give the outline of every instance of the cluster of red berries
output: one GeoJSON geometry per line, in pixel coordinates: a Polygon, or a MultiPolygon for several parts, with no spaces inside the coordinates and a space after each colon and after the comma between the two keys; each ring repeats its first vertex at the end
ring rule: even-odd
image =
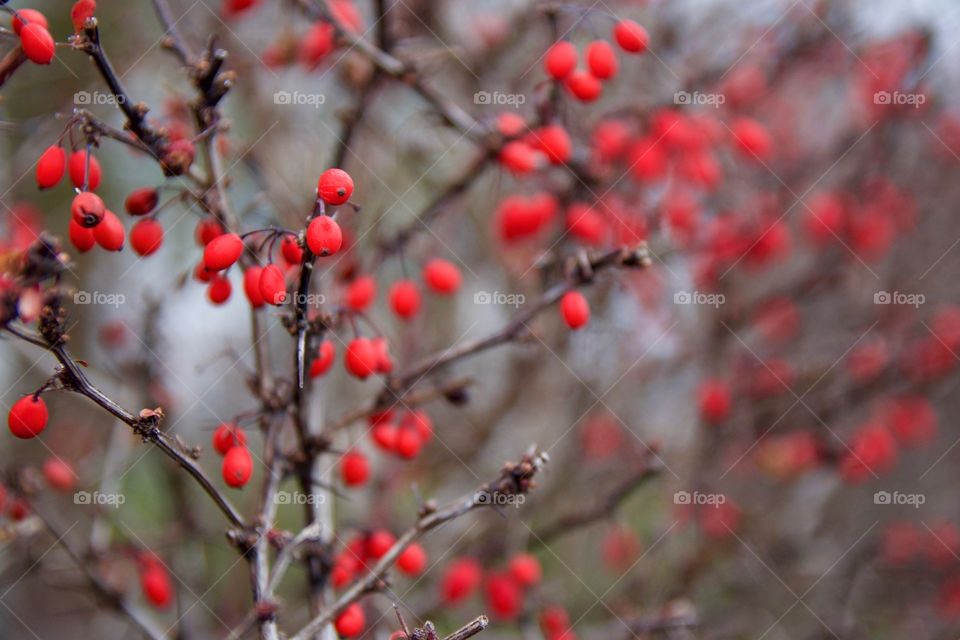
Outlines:
{"type": "MultiPolygon", "coordinates": [[[[462,272],[453,262],[439,258],[429,260],[423,265],[422,274],[423,282],[430,290],[439,295],[452,295],[458,291],[462,283],[462,272]]],[[[402,320],[410,320],[416,316],[422,305],[422,295],[416,282],[410,279],[396,280],[390,287],[387,296],[390,309],[402,320]]],[[[376,300],[377,284],[373,276],[367,275],[357,275],[347,285],[343,294],[343,305],[354,312],[363,312],[369,309],[376,300]]]]}
{"type": "Polygon", "coordinates": [[[880,543],[881,555],[886,564],[899,570],[907,567],[928,569],[941,577],[936,609],[940,616],[948,620],[955,620],[960,617],[960,577],[957,573],[957,559],[960,552],[960,527],[949,521],[924,522],[922,528],[911,521],[895,521],[887,524],[882,534],[880,543]]]}
{"type": "MultiPolygon", "coordinates": [[[[384,452],[391,453],[408,460],[416,457],[433,436],[433,423],[429,416],[422,410],[405,411],[398,419],[394,418],[394,410],[390,409],[370,416],[370,437],[375,446],[384,452]]],[[[339,465],[341,478],[345,485],[353,487],[362,486],[369,479],[370,471],[369,461],[366,455],[357,449],[351,449],[342,456],[339,465]]]]}
{"type": "MultiPolygon", "coordinates": [[[[595,40],[589,44],[585,51],[586,69],[577,69],[578,55],[576,47],[568,41],[561,41],[551,45],[544,57],[544,67],[547,74],[557,81],[562,81],[567,89],[574,97],[583,102],[592,102],[598,99],[602,92],[602,82],[614,78],[619,70],[616,53],[607,40],[595,40]]],[[[636,54],[643,53],[648,47],[649,38],[645,29],[634,21],[624,20],[616,23],[612,34],[615,41],[625,52],[636,54]]]]}
{"type": "MultiPolygon", "coordinates": [[[[51,489],[60,493],[70,493],[75,489],[77,482],[77,476],[70,464],[55,456],[51,456],[45,460],[41,468],[43,479],[51,489]]],[[[17,496],[8,498],[7,488],[0,483],[0,513],[5,513],[12,521],[19,521],[25,518],[30,512],[29,505],[25,498],[17,496]]]]}
{"type": "Polygon", "coordinates": [[[530,554],[522,553],[513,556],[503,570],[492,572],[485,576],[484,571],[479,562],[472,558],[463,557],[453,560],[446,568],[440,582],[440,596],[446,605],[459,605],[472,596],[483,583],[487,605],[498,618],[505,620],[515,620],[522,611],[526,592],[540,584],[542,577],[542,569],[536,557],[530,554]]]}
{"type": "Polygon", "coordinates": [[[223,456],[222,467],[222,476],[225,483],[230,487],[241,488],[250,480],[253,470],[253,458],[247,446],[247,436],[243,429],[234,423],[222,423],[214,432],[212,439],[212,444],[215,451],[223,456]]]}
{"type": "MultiPolygon", "coordinates": [[[[21,48],[25,57],[36,64],[49,65],[54,58],[56,44],[49,30],[48,20],[44,14],[37,10],[26,8],[12,11],[13,15],[11,26],[15,35],[19,36],[21,48]]],[[[75,31],[80,32],[83,28],[86,20],[94,15],[96,8],[96,0],[79,0],[71,7],[71,20],[75,31]]]]}

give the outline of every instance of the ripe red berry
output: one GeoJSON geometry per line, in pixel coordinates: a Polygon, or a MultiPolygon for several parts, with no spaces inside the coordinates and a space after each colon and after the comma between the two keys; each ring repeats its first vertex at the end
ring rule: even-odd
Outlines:
{"type": "Polygon", "coordinates": [[[486,597],[488,605],[496,617],[505,620],[514,619],[520,612],[523,602],[523,595],[518,585],[509,575],[498,574],[490,577],[487,582],[486,589],[486,597]]]}
{"type": "Polygon", "coordinates": [[[20,35],[23,26],[27,24],[37,24],[48,29],[48,22],[44,14],[34,9],[25,8],[23,9],[18,9],[16,13],[13,17],[11,26],[16,35],[20,35]]]}
{"type": "Polygon", "coordinates": [[[632,53],[642,53],[647,50],[649,40],[649,36],[645,28],[631,20],[622,20],[615,25],[613,31],[613,36],[617,43],[624,51],[632,53]]]}
{"type": "Polygon", "coordinates": [[[497,116],[496,123],[497,128],[502,135],[506,137],[514,137],[519,135],[526,129],[526,120],[519,114],[512,112],[502,112],[497,116]]]}
{"type": "Polygon", "coordinates": [[[281,253],[285,261],[291,265],[299,265],[303,258],[303,250],[300,246],[296,237],[291,235],[285,235],[281,243],[281,253]]]}
{"type": "Polygon", "coordinates": [[[389,345],[385,336],[376,336],[371,341],[377,358],[376,371],[380,373],[388,373],[392,371],[393,367],[393,363],[389,351],[389,345]]]}
{"type": "Polygon", "coordinates": [[[27,58],[36,64],[47,65],[51,62],[55,54],[55,41],[47,29],[38,23],[32,22],[23,26],[20,32],[21,44],[24,53],[27,58]]]}
{"type": "Polygon", "coordinates": [[[245,446],[235,446],[228,450],[224,457],[222,467],[222,475],[226,484],[235,488],[242,488],[249,480],[253,470],[253,459],[251,454],[245,446]]]}
{"type": "Polygon", "coordinates": [[[50,457],[44,461],[42,469],[44,477],[49,486],[57,491],[64,492],[68,492],[73,491],[76,484],[77,477],[70,465],[64,461],[56,457],[50,457]]]}
{"type": "Polygon", "coordinates": [[[413,543],[403,550],[397,559],[397,565],[400,571],[410,576],[416,576],[421,574],[426,567],[428,558],[426,553],[422,546],[416,543],[413,543]]]}
{"type": "Polygon", "coordinates": [[[71,218],[69,222],[68,229],[69,238],[74,247],[81,253],[85,253],[91,249],[96,243],[92,229],[86,228],[77,223],[75,219],[71,218]]]}
{"type": "Polygon", "coordinates": [[[397,425],[385,420],[378,422],[372,426],[371,432],[371,436],[376,446],[384,451],[391,452],[396,449],[399,432],[397,425]]]}
{"type": "Polygon", "coordinates": [[[368,338],[359,337],[352,340],[348,345],[346,350],[344,363],[347,370],[350,374],[363,380],[376,371],[378,358],[376,351],[372,343],[368,338]]]}
{"type": "Polygon", "coordinates": [[[335,620],[335,627],[338,634],[342,637],[349,638],[357,636],[363,632],[365,625],[365,617],[362,607],[357,603],[353,603],[346,608],[335,620]]]}
{"type": "Polygon", "coordinates": [[[165,608],[170,605],[173,599],[173,588],[168,574],[164,567],[158,562],[152,562],[143,569],[140,577],[142,590],[147,600],[156,608],[165,608]]]}
{"type": "Polygon", "coordinates": [[[353,487],[365,484],[370,475],[369,463],[366,456],[362,453],[357,451],[350,451],[345,453],[340,462],[340,472],[342,480],[345,485],[353,487]]]}
{"type": "Polygon", "coordinates": [[[560,41],[553,44],[547,51],[544,57],[544,66],[547,73],[556,80],[563,80],[575,69],[577,62],[577,52],[575,46],[571,43],[567,41],[560,41]]]}
{"type": "Polygon", "coordinates": [[[246,446],[247,441],[247,437],[244,430],[235,424],[229,423],[223,423],[215,429],[212,439],[212,444],[214,448],[219,454],[224,455],[231,449],[236,446],[246,446]]]}
{"type": "Polygon", "coordinates": [[[389,531],[383,529],[379,529],[374,531],[365,539],[364,550],[365,555],[373,559],[379,559],[387,553],[396,541],[396,537],[389,531]]]}
{"type": "Polygon", "coordinates": [[[311,363],[309,375],[313,378],[318,377],[326,373],[332,365],[335,359],[336,352],[335,345],[330,340],[325,340],[319,346],[317,355],[311,363]]]}
{"type": "Polygon", "coordinates": [[[141,256],[147,256],[152,254],[159,249],[162,244],[164,233],[162,225],[154,219],[148,218],[138,221],[132,228],[130,234],[130,243],[136,253],[141,256]]]}
{"type": "Polygon", "coordinates": [[[531,144],[542,151],[553,165],[559,165],[568,161],[572,154],[572,144],[569,135],[563,126],[555,124],[539,128],[531,137],[531,144]]]}
{"type": "Polygon", "coordinates": [[[416,457],[422,449],[424,442],[416,428],[412,426],[403,426],[398,428],[394,450],[400,456],[405,459],[412,459],[416,457]]]}
{"type": "Polygon", "coordinates": [[[51,188],[59,183],[64,174],[66,166],[66,153],[64,149],[58,145],[47,148],[41,156],[36,167],[36,179],[38,188],[43,189],[51,188]]]}
{"type": "Polygon", "coordinates": [[[103,200],[98,196],[91,192],[81,192],[75,196],[71,204],[71,210],[72,218],[79,226],[89,229],[98,225],[103,218],[106,210],[103,200]]]}
{"type": "Polygon", "coordinates": [[[545,159],[543,154],[526,142],[521,140],[512,140],[502,146],[498,157],[501,164],[509,170],[518,175],[522,175],[535,170],[545,165],[545,159]]]}
{"type": "Polygon", "coordinates": [[[451,294],[456,292],[461,285],[462,277],[460,270],[456,265],[449,261],[441,259],[432,259],[425,264],[423,271],[423,278],[428,287],[435,292],[441,294],[451,294]]]}
{"type": "Polygon", "coordinates": [[[415,284],[409,280],[400,280],[393,284],[389,292],[389,298],[390,306],[397,315],[404,320],[408,320],[416,315],[419,310],[421,303],[421,295],[415,284]]]}
{"type": "Polygon", "coordinates": [[[69,174],[72,182],[76,188],[83,189],[85,184],[85,178],[88,177],[86,191],[95,191],[100,184],[102,171],[99,162],[96,157],[88,153],[86,149],[81,149],[72,153],[69,160],[69,174]],[[87,176],[87,158],[89,154],[89,176],[87,176]]]}
{"type": "Polygon", "coordinates": [[[125,201],[125,209],[128,214],[136,216],[146,215],[152,211],[158,205],[159,195],[157,189],[150,187],[144,187],[133,190],[128,196],[125,201]]]}
{"type": "Polygon", "coordinates": [[[341,205],[349,200],[354,190],[354,184],[352,178],[343,170],[336,168],[332,168],[323,172],[318,181],[318,195],[327,205],[341,205]]]}
{"type": "Polygon", "coordinates": [[[278,306],[284,303],[287,298],[286,283],[283,272],[276,264],[270,264],[262,269],[259,281],[259,287],[260,295],[265,303],[278,306]]]}
{"type": "Polygon", "coordinates": [[[602,92],[602,86],[599,80],[587,71],[580,70],[576,70],[567,77],[565,82],[565,86],[572,95],[582,102],[592,102],[598,99],[602,92]]]}
{"type": "Polygon", "coordinates": [[[701,386],[698,394],[700,412],[703,419],[710,424],[719,424],[729,417],[732,406],[730,390],[727,384],[720,380],[706,380],[701,386]]]}
{"type": "Polygon", "coordinates": [[[242,255],[244,248],[243,240],[236,234],[230,233],[218,236],[210,241],[205,247],[203,256],[205,268],[212,271],[225,270],[234,264],[242,255]]]}
{"type": "Polygon", "coordinates": [[[262,273],[262,268],[258,266],[250,266],[244,273],[243,285],[245,294],[251,305],[255,309],[261,308],[265,303],[263,296],[260,290],[260,280],[262,273]]]}
{"type": "Polygon", "coordinates": [[[298,58],[301,64],[310,69],[314,68],[322,62],[324,58],[334,50],[335,44],[335,30],[333,25],[324,21],[319,21],[310,26],[301,40],[299,45],[298,58]]]}
{"type": "Polygon", "coordinates": [[[518,554],[511,559],[509,565],[509,570],[510,574],[517,583],[524,587],[531,587],[537,584],[541,581],[542,573],[541,567],[537,558],[530,554],[518,554]]]}
{"type": "Polygon", "coordinates": [[[327,256],[335,254],[340,250],[343,240],[342,232],[338,224],[329,216],[320,216],[311,220],[306,233],[306,242],[311,251],[318,256],[327,256]]]}
{"type": "Polygon", "coordinates": [[[216,238],[226,233],[217,218],[209,217],[198,222],[195,232],[195,238],[198,245],[202,246],[206,246],[216,238]]]}
{"type": "Polygon", "coordinates": [[[422,410],[413,410],[406,413],[400,421],[401,428],[412,428],[416,433],[422,443],[428,443],[433,436],[433,423],[428,414],[422,410]]]}
{"type": "Polygon", "coordinates": [[[441,596],[446,604],[455,604],[468,598],[479,585],[482,579],[482,569],[479,563],[471,558],[459,558],[450,563],[441,579],[441,596]]]}
{"type": "Polygon", "coordinates": [[[771,155],[773,144],[772,138],[764,126],[756,121],[748,118],[740,118],[733,123],[730,128],[733,142],[740,150],[744,156],[748,158],[764,160],[771,155]]]}
{"type": "Polygon", "coordinates": [[[213,304],[218,305],[224,304],[230,297],[232,293],[232,284],[228,278],[219,274],[214,273],[210,279],[207,289],[207,297],[213,304]]]}
{"type": "Polygon", "coordinates": [[[569,327],[575,330],[584,326],[588,323],[590,316],[590,310],[589,305],[584,296],[579,291],[569,291],[563,295],[560,304],[561,313],[564,320],[569,327]]]}
{"type": "Polygon", "coordinates": [[[566,225],[572,236],[585,243],[592,245],[601,245],[608,234],[608,226],[602,215],[595,208],[583,203],[572,203],[568,210],[566,217],[566,225]]]}
{"type": "Polygon", "coordinates": [[[592,75],[599,79],[606,80],[614,77],[618,70],[618,65],[616,55],[611,45],[607,42],[603,40],[598,40],[593,42],[587,47],[586,54],[587,65],[592,75]]]}
{"type": "Polygon", "coordinates": [[[48,420],[48,412],[46,404],[42,399],[30,395],[22,398],[12,405],[8,417],[8,426],[12,434],[18,438],[25,439],[36,437],[46,427],[48,420]]]}
{"type": "Polygon", "coordinates": [[[105,210],[102,221],[93,228],[94,237],[98,245],[109,251],[118,251],[122,249],[124,242],[125,230],[119,218],[111,211],[105,210]]]}
{"type": "Polygon", "coordinates": [[[75,32],[80,32],[83,28],[87,19],[93,16],[96,9],[96,4],[95,0],[77,0],[71,9],[71,19],[75,32]]]}
{"type": "Polygon", "coordinates": [[[373,301],[376,295],[376,280],[371,276],[365,275],[361,275],[352,280],[347,287],[345,298],[345,302],[348,307],[355,311],[363,311],[367,309],[373,301]]]}
{"type": "Polygon", "coordinates": [[[563,607],[556,605],[545,606],[539,617],[540,626],[544,634],[546,640],[575,640],[570,627],[570,619],[568,613],[563,607]]]}

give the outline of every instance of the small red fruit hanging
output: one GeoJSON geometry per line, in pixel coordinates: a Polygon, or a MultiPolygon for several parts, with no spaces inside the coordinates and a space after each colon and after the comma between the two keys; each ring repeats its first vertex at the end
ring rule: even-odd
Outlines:
{"type": "Polygon", "coordinates": [[[332,168],[325,171],[320,177],[318,183],[318,195],[326,204],[336,206],[347,202],[350,198],[354,189],[354,184],[352,178],[343,170],[336,168],[332,168]]]}
{"type": "Polygon", "coordinates": [[[249,480],[252,474],[253,468],[253,459],[249,450],[244,446],[234,446],[225,454],[222,465],[222,475],[226,484],[235,488],[242,488],[249,480]]]}
{"type": "Polygon", "coordinates": [[[36,168],[36,180],[39,189],[48,189],[58,184],[62,178],[64,174],[66,166],[66,153],[64,149],[57,144],[46,149],[38,161],[36,168]]]}
{"type": "Polygon", "coordinates": [[[570,328],[575,330],[581,328],[587,324],[590,317],[590,310],[589,305],[584,296],[579,291],[569,291],[563,295],[560,304],[561,313],[565,322],[570,328]]]}
{"type": "Polygon", "coordinates": [[[41,398],[30,395],[22,398],[13,404],[8,414],[8,427],[13,435],[22,439],[27,439],[35,437],[45,429],[49,416],[47,406],[41,398]]]}
{"type": "Polygon", "coordinates": [[[342,246],[343,238],[342,232],[338,224],[330,216],[320,216],[311,220],[306,233],[306,242],[311,251],[318,256],[329,256],[338,252],[342,246]]]}

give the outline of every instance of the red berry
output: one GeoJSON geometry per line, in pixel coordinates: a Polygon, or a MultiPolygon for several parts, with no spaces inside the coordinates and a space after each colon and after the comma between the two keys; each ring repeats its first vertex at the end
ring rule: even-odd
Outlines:
{"type": "Polygon", "coordinates": [[[730,391],[728,385],[720,380],[707,380],[701,386],[699,392],[699,405],[702,418],[709,424],[719,424],[729,417],[732,405],[730,391]]]}
{"type": "Polygon", "coordinates": [[[102,199],[92,192],[81,192],[74,197],[71,206],[72,219],[80,226],[88,229],[97,226],[103,218],[105,213],[105,206],[102,199]]]}
{"type": "Polygon", "coordinates": [[[24,53],[27,58],[36,64],[47,65],[51,62],[55,54],[55,41],[47,29],[38,23],[32,22],[23,26],[20,32],[21,44],[24,53]]]}
{"type": "Polygon", "coordinates": [[[539,168],[545,164],[545,160],[542,153],[535,149],[526,142],[519,140],[514,140],[508,142],[501,147],[499,155],[499,160],[502,165],[514,173],[520,175],[526,174],[539,168]]]}
{"type": "Polygon", "coordinates": [[[564,608],[556,605],[552,605],[544,608],[541,613],[539,619],[540,625],[547,639],[561,638],[564,640],[574,640],[568,635],[563,635],[570,629],[570,621],[569,616],[564,608]]]}
{"type": "Polygon", "coordinates": [[[565,84],[569,92],[582,102],[592,102],[598,99],[602,92],[602,86],[599,80],[587,71],[577,70],[570,74],[566,79],[565,84]]]}
{"type": "Polygon", "coordinates": [[[343,170],[336,168],[332,168],[323,172],[318,181],[318,195],[327,205],[341,205],[349,200],[354,190],[354,184],[352,178],[343,170]]]}
{"type": "Polygon", "coordinates": [[[406,459],[413,459],[418,455],[424,444],[424,442],[416,428],[412,426],[404,426],[398,428],[396,437],[395,450],[398,455],[406,459]]]}
{"type": "Polygon", "coordinates": [[[371,432],[371,436],[376,446],[385,451],[390,452],[396,449],[399,432],[397,425],[387,421],[380,421],[373,425],[371,432]]]}
{"type": "Polygon", "coordinates": [[[312,378],[318,377],[326,373],[332,365],[335,359],[336,351],[335,346],[330,340],[325,340],[320,344],[317,355],[311,363],[310,374],[312,378]]]}
{"type": "Polygon", "coordinates": [[[261,308],[265,303],[264,299],[260,290],[260,280],[262,273],[262,268],[258,266],[250,266],[244,273],[244,278],[243,285],[245,294],[254,309],[261,308]]]}
{"type": "Polygon", "coordinates": [[[544,66],[547,73],[556,80],[563,80],[575,69],[577,62],[577,52],[575,46],[571,43],[567,41],[560,41],[553,44],[547,51],[544,58],[544,66]]]}
{"type": "Polygon", "coordinates": [[[16,35],[20,35],[22,28],[25,24],[37,24],[46,29],[49,25],[45,15],[34,9],[25,8],[23,9],[18,9],[12,20],[12,29],[16,35]]]}
{"type": "Polygon", "coordinates": [[[549,125],[539,129],[533,134],[531,143],[545,154],[552,165],[559,165],[568,161],[572,154],[572,145],[568,132],[560,125],[549,125]]]}
{"type": "Polygon", "coordinates": [[[389,301],[392,309],[401,319],[408,320],[418,313],[421,303],[421,295],[415,284],[409,280],[400,280],[393,284],[389,292],[389,301]]]}
{"type": "Polygon", "coordinates": [[[454,263],[441,259],[432,259],[426,263],[423,269],[423,278],[428,287],[437,293],[444,294],[451,294],[457,291],[461,285],[462,277],[460,270],[454,263]]]}
{"type": "Polygon", "coordinates": [[[381,336],[377,336],[370,341],[374,349],[377,358],[376,371],[380,373],[388,373],[392,371],[393,367],[393,363],[389,351],[389,345],[385,337],[381,336]]]}
{"type": "Polygon", "coordinates": [[[372,343],[369,339],[363,337],[359,337],[352,340],[347,347],[345,357],[345,366],[348,372],[356,377],[362,379],[366,378],[377,370],[378,355],[372,343]]]}
{"type": "Polygon", "coordinates": [[[362,453],[357,451],[349,451],[343,455],[340,464],[340,472],[341,478],[345,485],[353,487],[365,484],[369,477],[370,472],[369,463],[366,456],[362,453]]]}
{"type": "Polygon", "coordinates": [[[357,311],[363,311],[367,309],[374,300],[376,293],[376,281],[372,276],[362,275],[352,280],[347,287],[345,298],[346,305],[351,309],[357,311]]]}
{"type": "Polygon", "coordinates": [[[631,20],[622,20],[615,25],[613,32],[614,38],[619,46],[625,51],[632,53],[643,53],[648,48],[649,36],[645,28],[631,20]]]}
{"type": "Polygon", "coordinates": [[[542,572],[540,564],[536,557],[530,554],[518,554],[512,558],[509,564],[509,570],[510,574],[517,583],[525,587],[531,587],[541,582],[542,572]]]}
{"type": "Polygon", "coordinates": [[[760,123],[748,118],[739,118],[730,127],[733,140],[745,157],[763,160],[769,157],[772,151],[773,143],[769,133],[760,123]]]}
{"type": "Polygon", "coordinates": [[[86,191],[95,191],[99,185],[101,180],[101,168],[97,158],[84,149],[72,153],[69,160],[69,174],[72,182],[76,188],[83,189],[85,184],[87,184],[86,191]],[[89,154],[89,177],[87,174],[87,158],[89,154]],[[84,181],[88,177],[88,181],[84,181]]]}
{"type": "Polygon", "coordinates": [[[54,490],[62,492],[69,492],[73,490],[76,484],[76,475],[70,465],[58,458],[54,457],[50,457],[44,461],[42,469],[45,480],[54,490]]]}
{"type": "Polygon", "coordinates": [[[125,208],[129,215],[139,216],[148,214],[158,205],[159,195],[157,189],[150,187],[143,187],[134,190],[128,196],[125,201],[125,208]]]}
{"type": "Polygon", "coordinates": [[[71,218],[68,227],[70,241],[81,254],[91,250],[96,243],[92,229],[86,228],[77,223],[75,219],[71,218]]]}
{"type": "Polygon", "coordinates": [[[154,606],[158,608],[166,608],[173,601],[173,588],[168,573],[160,563],[151,563],[142,570],[140,578],[142,591],[149,602],[154,606]]]}
{"type": "Polygon", "coordinates": [[[125,230],[120,220],[113,212],[106,210],[100,223],[93,228],[94,237],[98,245],[109,251],[118,251],[122,249],[124,242],[125,230]]]}
{"type": "Polygon", "coordinates": [[[563,319],[570,328],[575,330],[584,326],[588,323],[590,315],[590,310],[589,305],[584,296],[579,291],[569,291],[563,295],[560,304],[560,308],[563,319]]]}
{"type": "Polygon", "coordinates": [[[218,305],[224,304],[230,297],[232,293],[232,284],[228,278],[219,274],[213,274],[210,279],[207,291],[208,298],[213,304],[218,305]]]}
{"type": "Polygon", "coordinates": [[[358,636],[363,632],[365,625],[365,617],[362,607],[357,603],[353,603],[346,608],[335,620],[335,627],[338,634],[342,637],[348,638],[358,636]]]}
{"type": "Polygon", "coordinates": [[[587,47],[586,54],[587,65],[592,75],[597,78],[604,80],[612,78],[616,75],[618,69],[618,65],[615,52],[611,45],[607,42],[602,40],[598,40],[593,42],[587,47]]]}
{"type": "Polygon", "coordinates": [[[469,597],[481,582],[482,576],[482,569],[478,562],[471,558],[460,558],[453,561],[447,568],[441,580],[441,596],[446,604],[455,604],[469,597]]]}
{"type": "Polygon", "coordinates": [[[422,546],[416,543],[413,543],[403,550],[397,558],[397,565],[400,571],[410,576],[416,576],[421,574],[427,566],[427,555],[422,546]]]}
{"type": "Polygon", "coordinates": [[[18,438],[25,439],[36,437],[46,426],[49,418],[47,407],[43,400],[30,395],[22,398],[12,405],[8,417],[8,425],[12,434],[18,438]]]}
{"type": "Polygon", "coordinates": [[[217,274],[213,272],[206,269],[202,261],[194,267],[193,276],[198,282],[207,283],[217,274]]]}
{"type": "Polygon", "coordinates": [[[243,240],[236,234],[230,233],[217,236],[205,246],[203,257],[206,269],[213,271],[225,270],[234,264],[242,255],[244,248],[243,240]]]}
{"type": "Polygon", "coordinates": [[[307,229],[306,236],[307,245],[316,256],[327,256],[335,254],[340,250],[343,240],[342,232],[338,224],[329,216],[319,216],[311,221],[307,229]]]}
{"type": "Polygon", "coordinates": [[[133,249],[138,255],[145,256],[150,255],[159,249],[163,241],[164,233],[162,225],[152,218],[139,220],[132,228],[130,234],[130,242],[133,249]]]}
{"type": "Polygon", "coordinates": [[[278,306],[284,303],[287,298],[286,283],[283,272],[276,264],[270,264],[262,269],[259,281],[259,289],[262,299],[268,304],[278,306]]]}
{"type": "Polygon", "coordinates": [[[413,410],[405,414],[399,423],[402,428],[408,427],[414,429],[422,443],[428,443],[433,436],[433,423],[429,416],[425,411],[419,410],[413,410]]]}
{"type": "Polygon", "coordinates": [[[526,129],[526,122],[522,116],[516,113],[510,112],[502,112],[497,117],[496,122],[497,128],[502,135],[506,137],[514,137],[519,135],[526,129]]]}
{"type": "Polygon", "coordinates": [[[313,68],[320,64],[325,57],[335,49],[335,30],[333,25],[327,22],[320,21],[313,24],[306,32],[299,44],[298,58],[301,63],[308,68],[313,68]]]}
{"type": "Polygon", "coordinates": [[[73,6],[71,10],[71,19],[75,32],[80,32],[84,27],[86,20],[94,15],[96,8],[96,4],[95,0],[78,0],[73,6]]]}
{"type": "Polygon", "coordinates": [[[217,218],[209,217],[198,222],[195,233],[195,238],[199,246],[206,246],[216,238],[226,233],[217,218]]]}
{"type": "Polygon", "coordinates": [[[303,250],[300,246],[296,237],[286,234],[281,242],[281,253],[285,261],[291,265],[299,265],[303,258],[303,250]]]}
{"type": "Polygon", "coordinates": [[[231,423],[223,423],[215,429],[212,439],[212,444],[214,448],[219,454],[224,455],[231,449],[236,446],[246,446],[247,438],[243,429],[236,425],[231,423]]]}
{"type": "Polygon", "coordinates": [[[222,467],[222,475],[226,484],[235,488],[241,488],[248,482],[251,476],[253,468],[253,459],[251,454],[245,446],[235,446],[228,450],[224,457],[222,467]]]}
{"type": "Polygon", "coordinates": [[[501,619],[510,620],[516,617],[520,612],[523,601],[523,595],[515,581],[508,575],[494,575],[489,578],[486,587],[486,593],[487,601],[494,615],[501,619]]]}
{"type": "Polygon", "coordinates": [[[379,559],[385,555],[396,542],[396,538],[393,534],[386,530],[380,529],[372,532],[367,538],[365,542],[365,554],[373,559],[379,559]]]}
{"type": "Polygon", "coordinates": [[[66,153],[64,149],[58,145],[47,148],[41,156],[36,167],[36,179],[38,188],[43,189],[51,188],[60,182],[64,174],[66,165],[66,153]]]}

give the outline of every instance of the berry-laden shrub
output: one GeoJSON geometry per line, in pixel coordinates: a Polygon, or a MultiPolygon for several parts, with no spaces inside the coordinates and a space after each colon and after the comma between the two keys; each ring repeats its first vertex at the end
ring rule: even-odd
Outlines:
{"type": "Polygon", "coordinates": [[[96,627],[98,637],[429,638],[908,637],[955,637],[960,609],[960,517],[953,499],[960,322],[956,210],[960,133],[952,30],[937,4],[810,2],[763,11],[749,3],[306,0],[225,0],[207,7],[174,0],[32,6],[0,1],[0,205],[0,328],[8,436],[0,445],[0,536],[5,547],[2,623],[13,637],[65,637],[96,627]]]}

